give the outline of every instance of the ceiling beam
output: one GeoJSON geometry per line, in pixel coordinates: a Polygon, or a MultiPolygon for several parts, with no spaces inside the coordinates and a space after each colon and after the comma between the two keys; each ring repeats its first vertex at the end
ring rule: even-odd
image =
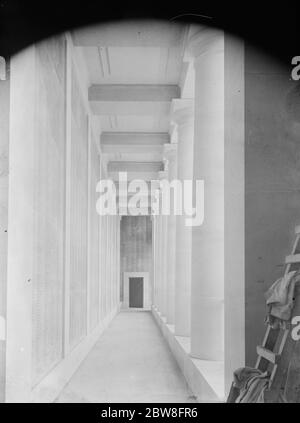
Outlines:
{"type": "Polygon", "coordinates": [[[112,161],[108,163],[108,172],[136,172],[134,173],[142,172],[140,173],[147,172],[157,172],[163,170],[163,163],[161,162],[134,162],[126,161],[128,162],[120,161],[112,161]]]}
{"type": "Polygon", "coordinates": [[[148,84],[94,84],[89,87],[89,101],[112,102],[171,102],[173,98],[180,98],[180,89],[178,85],[148,84]]]}
{"type": "Polygon", "coordinates": [[[176,85],[138,85],[133,84],[129,85],[117,84],[108,85],[104,84],[99,84],[90,86],[88,96],[93,113],[97,115],[134,115],[138,116],[145,115],[151,115],[155,116],[168,114],[170,111],[170,103],[175,98],[180,98],[180,88],[176,85]]]}
{"type": "Polygon", "coordinates": [[[117,47],[165,47],[178,46],[183,40],[187,26],[182,24],[177,23],[163,22],[147,20],[143,21],[121,22],[97,25],[75,30],[71,32],[74,45],[84,47],[98,46],[117,47]]]}
{"type": "Polygon", "coordinates": [[[169,133],[162,133],[140,132],[103,132],[101,135],[101,145],[119,146],[123,145],[146,146],[160,146],[170,142],[170,137],[169,133]]]}
{"type": "Polygon", "coordinates": [[[107,155],[109,161],[122,161],[145,162],[161,162],[163,157],[163,148],[164,144],[169,144],[170,138],[169,133],[149,133],[141,132],[143,133],[121,132],[122,133],[114,132],[105,132],[101,134],[101,150],[103,154],[107,155]]]}
{"type": "MultiPolygon", "coordinates": [[[[158,176],[157,172],[151,171],[146,171],[142,172],[140,171],[136,172],[132,171],[133,172],[127,172],[127,180],[130,181],[138,179],[141,180],[148,181],[157,180],[158,176]]],[[[109,178],[117,182],[119,179],[119,172],[115,171],[117,172],[109,172],[108,175],[109,178]]]]}
{"type": "Polygon", "coordinates": [[[135,117],[145,116],[160,117],[169,115],[170,111],[170,102],[140,102],[136,101],[126,102],[124,101],[120,102],[114,101],[110,102],[106,101],[103,102],[99,101],[90,101],[91,110],[94,115],[99,116],[107,116],[111,115],[124,116],[137,116],[135,117]]]}
{"type": "MultiPolygon", "coordinates": [[[[129,193],[130,191],[129,181],[127,184],[127,187],[123,188],[125,187],[119,185],[118,181],[116,181],[115,184],[117,191],[119,195],[124,195],[125,192],[129,193]]],[[[146,192],[149,193],[151,192],[151,184],[150,182],[146,182],[147,187],[146,191],[143,191],[144,194],[146,192]]],[[[158,175],[157,173],[155,182],[153,186],[155,187],[153,188],[157,188],[159,183],[158,179],[158,175]]]]}
{"type": "Polygon", "coordinates": [[[163,146],[133,146],[127,145],[123,146],[113,145],[105,145],[101,147],[102,154],[106,156],[108,161],[113,161],[149,162],[161,162],[163,159],[163,146]]]}

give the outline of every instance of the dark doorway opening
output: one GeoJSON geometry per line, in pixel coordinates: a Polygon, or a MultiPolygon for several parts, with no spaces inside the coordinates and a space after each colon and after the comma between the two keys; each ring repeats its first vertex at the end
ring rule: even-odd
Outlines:
{"type": "Polygon", "coordinates": [[[143,308],[143,288],[144,290],[143,283],[143,277],[130,277],[129,280],[129,307],[138,308],[143,308]]]}

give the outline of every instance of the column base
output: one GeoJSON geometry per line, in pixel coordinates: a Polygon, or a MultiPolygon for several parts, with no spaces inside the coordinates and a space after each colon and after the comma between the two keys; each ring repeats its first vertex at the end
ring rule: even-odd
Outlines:
{"type": "Polygon", "coordinates": [[[224,363],[221,361],[215,361],[195,359],[190,356],[190,337],[180,336],[175,336],[175,326],[167,324],[161,316],[153,306],[152,313],[154,318],[169,346],[173,355],[177,362],[185,378],[190,389],[199,403],[218,403],[225,402],[224,375],[224,363]]]}
{"type": "Polygon", "coordinates": [[[209,297],[204,297],[197,300],[197,307],[192,307],[191,332],[191,356],[201,360],[224,361],[224,302],[223,298],[209,297]]]}

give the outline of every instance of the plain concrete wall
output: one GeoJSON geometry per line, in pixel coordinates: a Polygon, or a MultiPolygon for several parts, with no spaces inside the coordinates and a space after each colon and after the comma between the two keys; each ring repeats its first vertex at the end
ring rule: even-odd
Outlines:
{"type": "Polygon", "coordinates": [[[123,287],[124,283],[123,276],[124,272],[149,272],[149,277],[151,277],[152,263],[152,224],[150,216],[122,216],[121,223],[121,302],[123,299],[123,287]]]}
{"type": "Polygon", "coordinates": [[[264,320],[266,311],[264,293],[273,282],[283,274],[285,256],[290,253],[294,236],[294,226],[300,223],[300,168],[299,164],[300,156],[300,84],[291,80],[289,64],[285,67],[246,44],[245,53],[245,192],[245,262],[246,284],[245,294],[246,306],[246,365],[254,365],[256,357],[256,345],[261,343],[265,331],[264,320]]]}
{"type": "Polygon", "coordinates": [[[245,215],[244,168],[245,141],[244,112],[245,97],[244,92],[244,42],[225,33],[224,78],[224,91],[225,110],[224,133],[224,193],[225,197],[224,212],[224,294],[224,321],[225,325],[224,332],[225,372],[225,391],[227,395],[231,385],[233,372],[236,368],[245,366],[245,259],[244,245],[245,247],[244,220],[245,215]]]}
{"type": "Polygon", "coordinates": [[[5,393],[5,332],[6,306],[6,294],[7,272],[7,227],[8,205],[8,155],[9,133],[9,79],[0,82],[0,270],[0,325],[0,403],[4,401],[5,393]]]}

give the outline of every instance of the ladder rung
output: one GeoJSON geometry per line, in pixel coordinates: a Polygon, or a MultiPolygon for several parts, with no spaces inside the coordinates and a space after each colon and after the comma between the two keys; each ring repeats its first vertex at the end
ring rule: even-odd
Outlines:
{"type": "Polygon", "coordinates": [[[300,261],[300,254],[294,254],[296,255],[292,255],[286,256],[285,263],[288,264],[295,263],[299,263],[300,261]]]}
{"type": "Polygon", "coordinates": [[[270,362],[274,364],[277,364],[280,358],[280,355],[273,352],[261,346],[257,346],[257,354],[270,362]]]}

